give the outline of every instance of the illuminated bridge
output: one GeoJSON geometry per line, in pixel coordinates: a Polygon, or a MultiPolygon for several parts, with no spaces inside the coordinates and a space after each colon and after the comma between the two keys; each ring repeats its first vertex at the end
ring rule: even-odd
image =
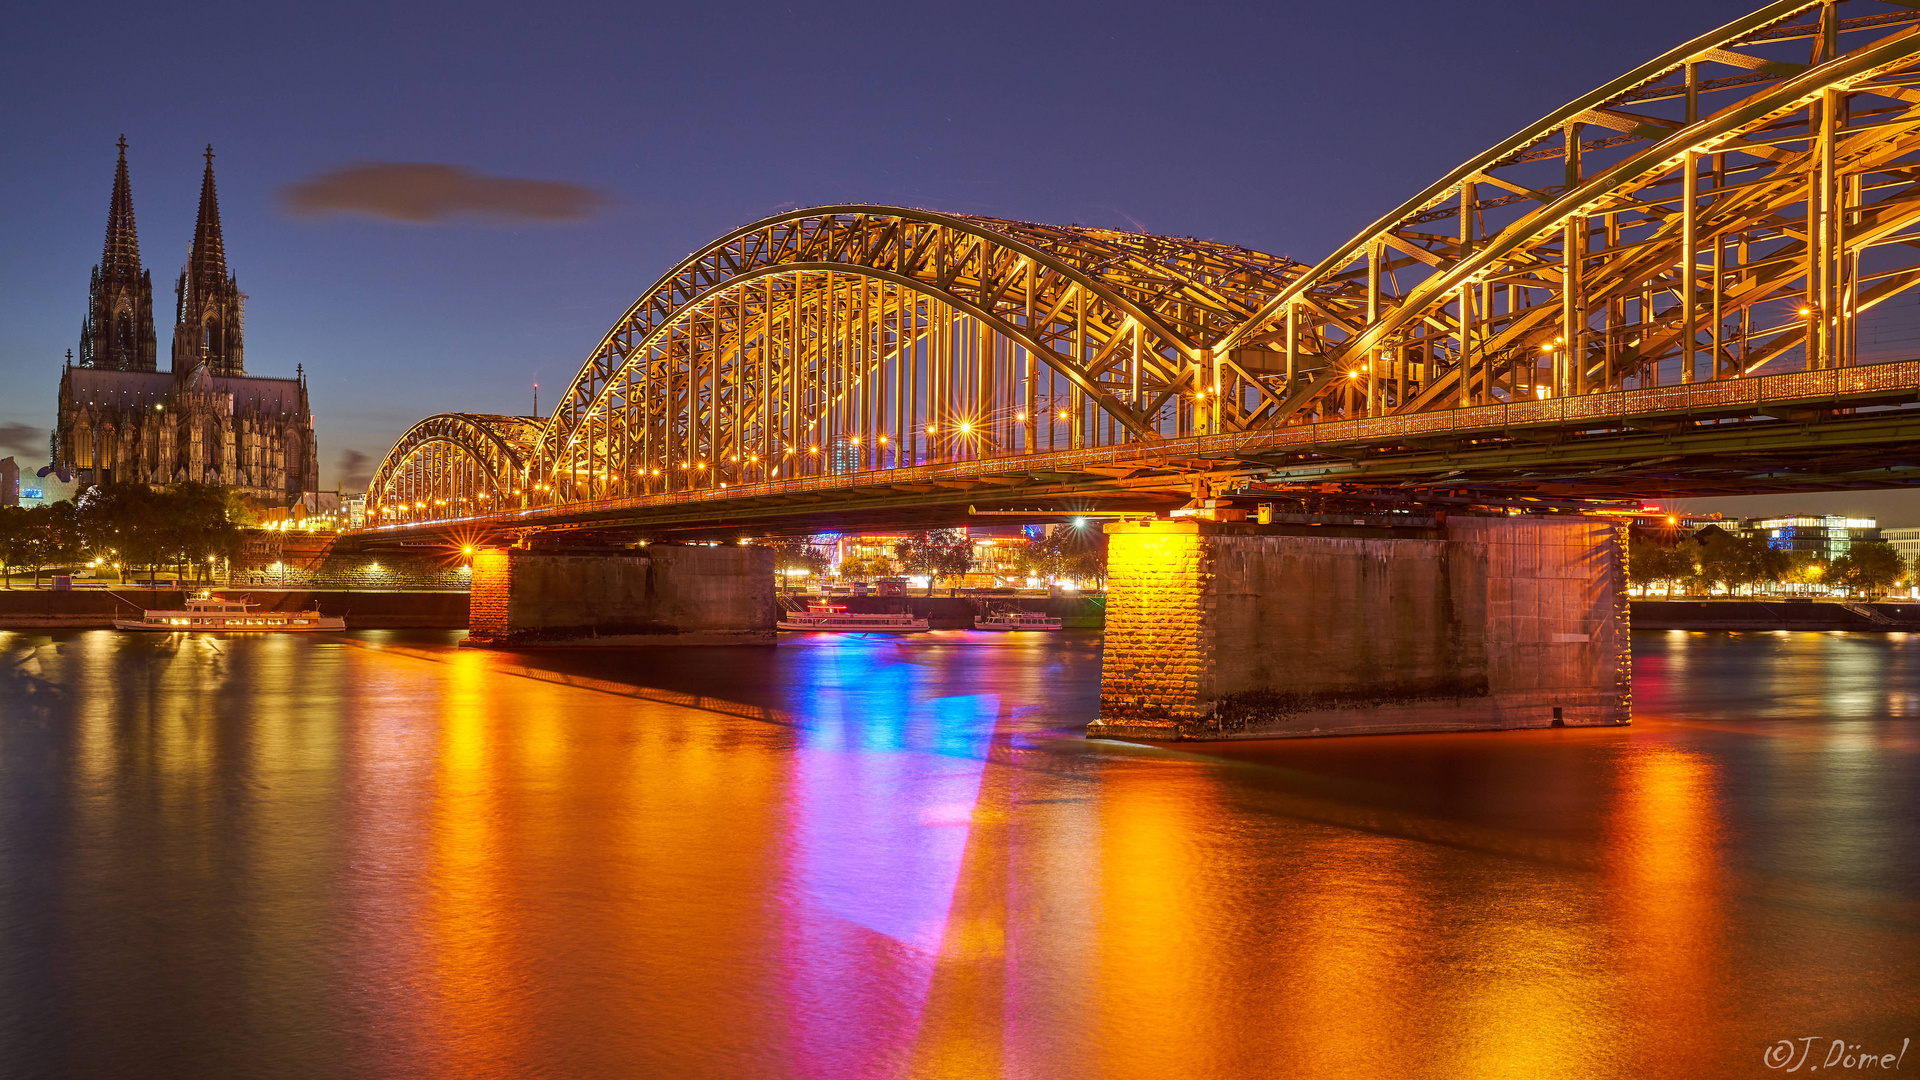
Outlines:
{"type": "Polygon", "coordinates": [[[374,475],[362,545],[462,545],[474,554],[469,644],[772,642],[773,554],[758,546],[652,543],[962,521],[972,511],[1031,517],[1093,509],[1194,511],[1111,525],[1100,732],[1169,738],[1627,723],[1630,713],[1628,623],[1619,519],[1565,512],[1624,498],[1909,485],[1920,478],[1920,366],[1898,343],[1920,339],[1920,155],[1920,11],[1879,0],[1784,0],[1671,51],[1529,126],[1430,185],[1312,267],[1226,243],[866,205],[822,207],[775,216],[721,237],[666,273],[605,334],[548,418],[445,413],[407,431],[374,475]],[[1312,512],[1257,525],[1202,499],[1241,492],[1312,512]]]}
{"type": "Polygon", "coordinates": [[[413,533],[456,520],[514,531],[608,526],[633,532],[742,531],[964,515],[965,509],[1177,505],[1199,488],[1249,480],[1288,489],[1523,499],[1740,493],[1914,483],[1920,419],[1902,408],[1920,389],[1920,368],[1875,343],[1872,327],[1920,281],[1920,13],[1894,4],[1776,3],[1674,50],[1558,110],[1444,176],[1312,267],[1226,243],[859,204],[788,212],[721,237],[666,273],[608,331],[546,419],[446,413],[420,422],[386,455],[369,492],[376,530],[413,533]]]}

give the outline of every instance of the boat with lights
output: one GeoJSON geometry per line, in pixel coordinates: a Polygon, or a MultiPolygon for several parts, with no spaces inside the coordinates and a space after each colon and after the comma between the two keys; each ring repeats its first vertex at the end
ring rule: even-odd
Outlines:
{"type": "Polygon", "coordinates": [[[1062,619],[1039,612],[1011,609],[975,617],[975,630],[1004,632],[1027,631],[1059,631],[1063,625],[1062,619]]]}
{"type": "Polygon", "coordinates": [[[204,596],[187,600],[184,610],[145,610],[141,619],[116,619],[113,626],[122,630],[177,632],[208,631],[233,632],[323,632],[345,630],[344,617],[326,617],[317,610],[294,612],[258,612],[251,604],[219,597],[204,596]]]}
{"type": "Polygon", "coordinates": [[[916,619],[911,612],[851,613],[845,605],[812,600],[804,612],[790,612],[777,622],[779,630],[796,631],[875,633],[912,633],[929,631],[929,622],[923,618],[916,619]]]}

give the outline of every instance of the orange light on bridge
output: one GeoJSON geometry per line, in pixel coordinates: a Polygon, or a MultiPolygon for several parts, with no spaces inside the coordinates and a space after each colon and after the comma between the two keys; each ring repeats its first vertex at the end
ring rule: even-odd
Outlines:
{"type": "Polygon", "coordinates": [[[962,421],[959,425],[959,431],[961,435],[969,434],[972,429],[970,422],[962,421]]]}

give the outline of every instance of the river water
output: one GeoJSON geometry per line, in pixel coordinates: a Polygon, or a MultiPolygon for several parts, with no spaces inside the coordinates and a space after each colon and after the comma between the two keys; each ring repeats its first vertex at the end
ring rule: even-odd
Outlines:
{"type": "MultiPolygon", "coordinates": [[[[512,654],[454,649],[452,635],[363,632],[336,639],[0,632],[0,1077],[1087,1077],[1697,1077],[1778,1075],[1763,1056],[1785,1039],[1803,1067],[1920,1042],[1920,636],[1642,633],[1635,636],[1636,722],[1630,729],[1375,737],[1154,748],[1078,738],[1097,701],[1099,638],[1087,635],[794,638],[775,648],[512,654]]],[[[1920,1072],[1920,1047],[1890,1070],[1920,1072]]]]}

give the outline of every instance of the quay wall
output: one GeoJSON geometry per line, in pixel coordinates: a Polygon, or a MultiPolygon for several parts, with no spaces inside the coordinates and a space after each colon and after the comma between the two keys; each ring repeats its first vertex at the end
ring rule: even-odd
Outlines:
{"type": "Polygon", "coordinates": [[[1848,604],[1834,601],[1729,600],[1661,600],[1639,599],[1632,602],[1634,628],[1643,630],[1754,631],[1795,630],[1816,631],[1920,632],[1920,602],[1904,601],[1848,604]]]}
{"type": "Polygon", "coordinates": [[[227,584],[237,587],[326,590],[467,590],[472,579],[468,559],[456,549],[430,554],[386,553],[372,554],[356,550],[351,544],[341,543],[337,534],[250,530],[243,539],[241,551],[228,567],[227,584]]]}
{"type": "MultiPolygon", "coordinates": [[[[325,615],[346,617],[348,629],[399,628],[466,628],[468,621],[468,595],[464,592],[422,592],[318,590],[284,590],[219,588],[219,595],[257,605],[261,610],[276,612],[318,609],[325,615]]],[[[115,618],[137,618],[144,609],[180,609],[187,595],[181,590],[124,589],[59,591],[41,590],[0,590],[0,629],[75,629],[110,628],[115,618]]]]}
{"type": "MultiPolygon", "coordinates": [[[[850,612],[863,614],[907,611],[927,619],[930,629],[973,629],[974,617],[987,614],[993,607],[1016,606],[1021,610],[1041,612],[1062,619],[1063,629],[1102,629],[1105,615],[1104,596],[1047,597],[931,597],[919,596],[897,597],[863,597],[833,596],[829,602],[845,605],[850,612]]],[[[782,594],[781,603],[787,610],[804,610],[808,600],[822,599],[819,594],[782,594]]]]}

